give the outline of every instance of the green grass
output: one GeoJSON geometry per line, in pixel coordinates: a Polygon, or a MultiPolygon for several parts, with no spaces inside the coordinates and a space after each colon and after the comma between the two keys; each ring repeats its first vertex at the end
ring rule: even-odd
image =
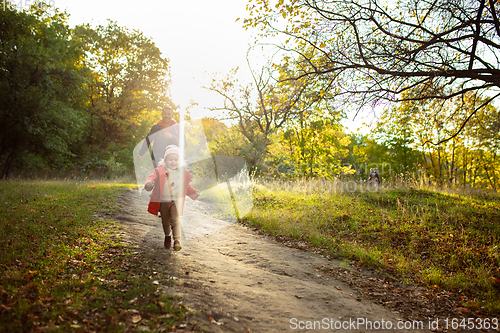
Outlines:
{"type": "Polygon", "coordinates": [[[500,196],[492,194],[486,195],[463,195],[426,189],[382,189],[372,192],[359,188],[355,192],[323,190],[318,185],[305,188],[303,184],[295,188],[289,184],[282,186],[266,184],[254,186],[254,208],[244,221],[272,235],[282,235],[306,241],[331,257],[355,260],[363,265],[396,275],[405,281],[424,284],[432,288],[443,288],[463,295],[464,305],[475,311],[490,314],[500,314],[500,196]]]}
{"type": "Polygon", "coordinates": [[[114,202],[124,188],[132,185],[107,183],[79,183],[63,181],[28,181],[0,182],[0,332],[19,332],[42,331],[60,332],[85,331],[108,332],[137,331],[143,326],[169,330],[183,319],[187,310],[177,299],[166,294],[161,288],[172,283],[168,273],[153,260],[146,257],[131,245],[121,242],[116,233],[120,228],[118,223],[98,217],[111,213],[118,208],[114,202]]]}

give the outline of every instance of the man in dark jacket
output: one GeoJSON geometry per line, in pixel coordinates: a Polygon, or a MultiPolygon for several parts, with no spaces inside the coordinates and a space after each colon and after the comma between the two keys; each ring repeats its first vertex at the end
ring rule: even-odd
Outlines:
{"type": "Polygon", "coordinates": [[[152,144],[151,158],[155,169],[162,158],[163,159],[165,150],[168,145],[174,145],[179,146],[180,126],[173,119],[173,110],[168,106],[163,108],[162,113],[162,119],[157,124],[153,125],[146,137],[137,157],[139,162],[152,144]]]}

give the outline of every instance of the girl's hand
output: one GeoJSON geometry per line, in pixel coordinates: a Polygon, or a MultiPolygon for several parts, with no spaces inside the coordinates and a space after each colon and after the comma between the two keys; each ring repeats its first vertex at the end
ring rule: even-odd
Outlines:
{"type": "Polygon", "coordinates": [[[197,189],[195,196],[195,200],[199,197],[201,192],[198,190],[197,189]]]}
{"type": "Polygon", "coordinates": [[[149,191],[153,189],[155,182],[153,181],[149,181],[151,182],[146,183],[144,187],[145,189],[145,190],[149,191]]]}

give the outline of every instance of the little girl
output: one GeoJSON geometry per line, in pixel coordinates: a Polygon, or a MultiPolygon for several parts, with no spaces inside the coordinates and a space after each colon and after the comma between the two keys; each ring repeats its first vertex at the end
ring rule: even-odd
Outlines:
{"type": "Polygon", "coordinates": [[[148,207],[148,212],[157,216],[160,211],[165,237],[164,244],[165,248],[170,249],[171,245],[171,240],[170,231],[172,231],[174,242],[174,250],[178,251],[182,248],[180,244],[180,227],[179,216],[182,216],[184,203],[186,195],[195,201],[199,196],[201,192],[191,187],[190,183],[191,174],[183,167],[179,167],[179,147],[175,145],[170,145],[166,147],[164,159],[159,162],[158,166],[146,180],[144,188],[148,191],[154,190],[150,196],[150,201],[148,207]]]}

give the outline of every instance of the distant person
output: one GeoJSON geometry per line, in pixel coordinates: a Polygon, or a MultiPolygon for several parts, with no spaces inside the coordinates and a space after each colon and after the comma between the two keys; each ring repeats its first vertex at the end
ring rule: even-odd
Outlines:
{"type": "Polygon", "coordinates": [[[140,162],[142,160],[143,156],[152,144],[152,149],[151,158],[155,169],[158,165],[159,160],[163,158],[166,147],[170,145],[174,145],[179,146],[180,126],[172,119],[174,114],[172,109],[167,106],[162,109],[162,118],[157,124],[153,125],[146,137],[140,150],[139,151],[137,158],[140,162]]]}
{"type": "Polygon", "coordinates": [[[163,158],[150,176],[145,181],[144,189],[147,191],[153,190],[150,196],[150,200],[147,211],[156,216],[160,211],[165,238],[164,243],[165,248],[170,249],[173,236],[174,241],[174,250],[177,251],[181,250],[180,238],[181,234],[179,216],[182,216],[185,198],[188,195],[192,200],[196,200],[200,196],[200,192],[189,185],[191,174],[183,167],[179,167],[180,163],[180,150],[178,146],[173,145],[169,145],[166,150],[163,158]],[[170,235],[172,230],[172,238],[170,235]]]}
{"type": "Polygon", "coordinates": [[[367,180],[367,185],[370,186],[374,186],[378,187],[380,185],[381,181],[381,177],[379,173],[377,168],[371,168],[370,171],[369,177],[367,180]]]}

